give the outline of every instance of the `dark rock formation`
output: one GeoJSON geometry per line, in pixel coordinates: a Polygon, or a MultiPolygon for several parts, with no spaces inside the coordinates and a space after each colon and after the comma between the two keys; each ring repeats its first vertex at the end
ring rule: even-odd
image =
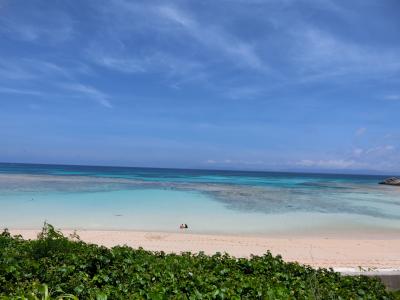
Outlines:
{"type": "Polygon", "coordinates": [[[379,183],[382,184],[389,185],[393,185],[400,186],[400,179],[395,177],[390,177],[392,178],[388,178],[381,182],[379,183]]]}

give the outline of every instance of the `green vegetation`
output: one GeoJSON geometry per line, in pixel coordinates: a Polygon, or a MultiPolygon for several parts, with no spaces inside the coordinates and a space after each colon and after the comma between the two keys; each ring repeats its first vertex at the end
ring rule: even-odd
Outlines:
{"type": "Polygon", "coordinates": [[[146,251],[142,249],[135,250],[126,246],[118,246],[111,249],[84,243],[76,236],[68,238],[64,236],[50,225],[46,225],[37,240],[25,240],[18,236],[11,236],[7,230],[0,235],[0,299],[170,299],[394,299],[394,294],[389,294],[378,280],[362,276],[346,277],[327,269],[315,269],[295,263],[285,263],[279,256],[275,257],[268,253],[261,257],[255,256],[250,259],[237,259],[225,254],[208,255],[184,253],[180,255],[146,251]]]}

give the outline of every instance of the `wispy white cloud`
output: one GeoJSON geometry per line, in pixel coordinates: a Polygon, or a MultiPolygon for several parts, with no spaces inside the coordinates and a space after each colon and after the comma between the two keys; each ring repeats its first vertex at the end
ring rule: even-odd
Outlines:
{"type": "Polygon", "coordinates": [[[236,159],[232,159],[226,158],[228,159],[223,159],[219,160],[209,159],[205,161],[205,164],[209,165],[222,166],[243,166],[250,167],[248,166],[258,167],[262,167],[266,165],[265,161],[259,160],[253,160],[255,161],[250,160],[236,159]]]}
{"type": "Polygon", "coordinates": [[[201,19],[191,11],[185,10],[173,4],[145,3],[138,3],[121,0],[113,0],[97,7],[104,17],[104,21],[115,29],[107,35],[107,31],[99,37],[88,50],[89,56],[99,64],[126,73],[135,73],[153,71],[158,67],[158,71],[167,75],[186,76],[193,78],[205,78],[203,70],[217,63],[225,62],[233,66],[257,70],[266,70],[266,65],[257,53],[255,47],[230,33],[216,23],[210,24],[209,20],[201,19]],[[186,44],[187,50],[171,51],[152,46],[145,46],[147,51],[127,51],[128,47],[124,44],[131,39],[132,35],[145,33],[163,39],[168,39],[182,45],[186,44]],[[203,52],[213,53],[205,59],[203,52]],[[113,46],[104,48],[104,44],[113,46]],[[134,19],[135,26],[131,25],[134,19]]]}
{"type": "Polygon", "coordinates": [[[0,93],[4,94],[25,95],[45,97],[55,97],[60,98],[65,97],[65,90],[75,93],[74,96],[86,98],[96,102],[104,107],[111,108],[113,107],[110,101],[110,97],[92,86],[81,84],[77,75],[83,73],[87,73],[86,65],[81,63],[71,63],[67,67],[48,61],[36,59],[27,59],[23,58],[18,60],[14,59],[5,60],[0,58],[0,73],[0,78],[3,78],[4,84],[8,84],[8,86],[0,86],[0,93]],[[36,89],[15,88],[15,80],[21,80],[21,84],[28,84],[36,89]],[[63,89],[63,93],[59,92],[63,89]]]}
{"type": "MultiPolygon", "coordinates": [[[[398,49],[388,47],[382,48],[365,45],[355,40],[346,39],[334,32],[319,28],[296,11],[297,1],[286,1],[281,5],[274,5],[261,1],[253,1],[263,9],[272,8],[265,17],[272,24],[278,23],[277,28],[278,32],[261,30],[258,39],[245,39],[225,24],[235,24],[235,15],[227,17],[231,22],[220,22],[216,19],[205,18],[203,14],[179,2],[172,1],[167,4],[160,2],[130,2],[123,0],[111,0],[97,6],[106,22],[113,30],[104,30],[97,38],[101,39],[90,48],[88,57],[100,65],[124,73],[134,73],[157,72],[167,77],[174,73],[173,80],[177,87],[189,78],[204,81],[208,78],[207,87],[228,98],[239,99],[257,97],[268,92],[269,86],[281,90],[291,85],[298,85],[329,80],[334,84],[339,82],[346,84],[350,81],[390,76],[400,70],[400,57],[398,49]],[[222,65],[239,68],[254,79],[250,82],[229,80],[239,74],[230,72],[224,79],[226,84],[214,84],[213,78],[220,75],[215,72],[222,65]],[[151,45],[136,45],[135,36],[140,38],[143,34],[154,36],[155,43],[151,45]],[[178,48],[161,47],[153,48],[158,42],[167,40],[174,41],[178,48]],[[293,13],[282,15],[282,7],[293,13]],[[270,34],[272,43],[267,38],[266,32],[270,34]],[[105,49],[100,49],[107,44],[105,49]]],[[[304,4],[349,20],[353,13],[334,1],[324,1],[304,0],[304,4]]]]}
{"type": "Polygon", "coordinates": [[[296,162],[293,164],[299,167],[314,169],[346,170],[362,170],[360,169],[369,170],[395,170],[400,167],[399,155],[396,151],[396,146],[392,145],[380,145],[376,146],[363,148],[359,147],[352,149],[349,153],[341,155],[334,155],[330,158],[318,159],[303,159],[296,162]]]}
{"type": "Polygon", "coordinates": [[[30,79],[35,78],[38,76],[30,68],[20,62],[8,59],[1,59],[0,57],[0,78],[15,80],[18,79],[30,79]]]}
{"type": "Polygon", "coordinates": [[[359,74],[363,78],[386,76],[394,73],[400,71],[400,49],[384,49],[371,47],[344,40],[330,33],[312,27],[308,25],[293,31],[293,35],[297,44],[294,50],[293,61],[294,65],[300,73],[304,75],[303,81],[312,80],[320,80],[329,77],[336,77],[352,75],[354,78],[359,79],[359,74]]]}
{"type": "Polygon", "coordinates": [[[203,74],[203,66],[195,61],[182,58],[178,58],[165,53],[157,52],[147,53],[146,55],[137,57],[124,56],[110,53],[105,53],[92,48],[91,50],[88,50],[88,54],[91,60],[104,67],[117,71],[125,73],[158,73],[162,72],[168,78],[173,78],[173,81],[181,83],[183,80],[188,81],[196,75],[198,79],[203,74]]]}
{"type": "Polygon", "coordinates": [[[384,165],[387,167],[391,165],[395,165],[400,163],[397,158],[398,154],[396,151],[396,146],[392,145],[380,145],[372,147],[358,148],[353,149],[351,154],[351,158],[366,165],[376,166],[375,167],[384,165]]]}
{"type": "Polygon", "coordinates": [[[73,83],[69,84],[65,84],[61,86],[70,91],[75,92],[81,97],[90,99],[95,101],[99,104],[107,108],[112,108],[113,106],[109,100],[109,96],[97,89],[91,86],[82,84],[80,83],[73,83]]]}
{"type": "Polygon", "coordinates": [[[253,46],[229,34],[222,29],[216,26],[210,26],[204,22],[201,23],[194,18],[178,8],[170,5],[155,7],[161,17],[166,18],[180,27],[189,35],[199,43],[208,48],[219,51],[228,57],[236,64],[256,69],[261,69],[265,68],[265,64],[256,52],[253,46]]]}
{"type": "Polygon", "coordinates": [[[5,35],[10,38],[21,40],[27,42],[34,42],[39,41],[43,43],[48,43],[63,42],[69,39],[73,36],[74,30],[73,21],[68,14],[60,10],[46,10],[41,8],[40,5],[32,5],[29,3],[24,3],[26,12],[20,9],[17,2],[8,1],[2,8],[2,17],[0,20],[0,35],[5,35]]]}
{"type": "Polygon", "coordinates": [[[297,162],[296,163],[297,166],[306,167],[318,168],[325,169],[340,169],[357,168],[362,166],[362,164],[358,163],[354,160],[337,159],[321,160],[311,160],[305,159],[297,162]]]}
{"type": "MultiPolygon", "coordinates": [[[[172,54],[164,51],[163,55],[172,61],[179,61],[182,68],[189,63],[203,66],[194,68],[186,68],[186,73],[182,72],[174,74],[198,78],[213,77],[213,66],[223,61],[251,72],[255,71],[259,73],[255,78],[269,74],[268,86],[279,84],[281,89],[288,85],[325,81],[329,78],[344,82],[389,76],[394,74],[400,70],[400,49],[372,47],[343,38],[335,33],[315,27],[306,20],[298,15],[293,19],[279,21],[279,36],[275,39],[285,42],[271,45],[261,40],[254,44],[238,37],[234,31],[229,30],[221,23],[214,20],[207,20],[195,11],[182,8],[178,3],[160,4],[149,3],[141,4],[118,0],[111,1],[115,13],[126,17],[115,18],[119,21],[128,20],[127,13],[141,21],[139,26],[130,26],[133,33],[138,27],[163,38],[169,37],[173,40],[187,40],[189,45],[195,43],[213,55],[211,60],[176,53],[172,54]],[[274,66],[273,55],[269,60],[264,57],[267,52],[274,52],[281,64],[274,66]],[[276,49],[277,45],[284,48],[280,50],[276,49]]],[[[100,56],[96,63],[127,73],[138,73],[156,69],[152,66],[159,66],[159,70],[165,74],[169,72],[167,60],[161,60],[155,55],[150,54],[147,48],[147,55],[123,52],[122,53],[106,51],[107,55],[100,56]]],[[[249,84],[242,82],[233,86],[224,85],[225,96],[229,98],[247,98],[263,94],[266,87],[265,80],[249,84]]],[[[332,1],[321,3],[317,1],[305,1],[307,5],[312,5],[348,19],[352,16],[352,12],[332,1]]],[[[128,37],[129,24],[117,23],[122,29],[121,38],[128,37]]],[[[278,13],[265,15],[272,21],[283,14],[278,13]]],[[[287,1],[285,6],[289,8],[295,7],[295,1],[287,1]]]]}
{"type": "Polygon", "coordinates": [[[396,101],[400,100],[400,94],[392,94],[384,96],[384,99],[387,100],[396,101]]]}
{"type": "Polygon", "coordinates": [[[131,58],[114,57],[107,55],[97,55],[92,52],[91,54],[93,59],[99,64],[105,67],[119,71],[127,73],[140,73],[146,71],[146,64],[143,60],[131,58]]]}
{"type": "Polygon", "coordinates": [[[67,67],[61,66],[52,62],[39,59],[25,58],[18,58],[0,59],[0,78],[15,80],[21,79],[22,80],[33,80],[46,77],[54,79],[58,78],[71,79],[74,77],[73,73],[75,73],[72,66],[67,67]]]}
{"type": "Polygon", "coordinates": [[[384,146],[379,146],[370,148],[365,150],[364,153],[367,155],[376,155],[381,156],[386,155],[386,154],[395,150],[395,146],[391,145],[382,145],[384,146]]]}
{"type": "Polygon", "coordinates": [[[11,88],[5,87],[0,87],[0,93],[7,94],[13,94],[26,95],[35,96],[39,96],[43,95],[43,93],[39,91],[34,90],[20,89],[11,88]]]}
{"type": "Polygon", "coordinates": [[[362,148],[356,148],[352,150],[352,155],[355,157],[365,159],[369,159],[373,157],[378,158],[384,158],[389,154],[396,150],[396,146],[392,145],[378,145],[378,146],[362,148]]]}

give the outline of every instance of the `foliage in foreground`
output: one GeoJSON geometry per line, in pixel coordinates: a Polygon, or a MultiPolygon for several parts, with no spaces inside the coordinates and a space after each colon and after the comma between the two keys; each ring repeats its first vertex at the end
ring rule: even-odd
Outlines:
{"type": "Polygon", "coordinates": [[[184,253],[180,255],[146,251],[142,249],[135,250],[126,246],[118,246],[111,249],[84,243],[75,236],[74,241],[64,236],[50,225],[45,225],[37,240],[24,240],[19,236],[12,236],[5,230],[0,236],[0,299],[168,299],[388,299],[394,299],[393,295],[386,292],[380,281],[363,276],[346,277],[327,269],[315,269],[295,263],[285,263],[280,256],[274,257],[269,252],[260,257],[255,256],[250,259],[236,259],[227,255],[216,254],[212,256],[184,253]]]}

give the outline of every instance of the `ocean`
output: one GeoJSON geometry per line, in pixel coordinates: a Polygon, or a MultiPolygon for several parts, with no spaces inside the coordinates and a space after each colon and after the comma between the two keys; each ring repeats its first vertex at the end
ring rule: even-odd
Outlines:
{"type": "Polygon", "coordinates": [[[166,169],[25,164],[4,164],[0,165],[0,228],[40,228],[45,221],[60,228],[122,230],[177,231],[182,223],[188,224],[190,232],[257,235],[264,234],[292,234],[370,232],[395,232],[400,230],[400,187],[378,185],[384,176],[262,172],[166,169]]]}

